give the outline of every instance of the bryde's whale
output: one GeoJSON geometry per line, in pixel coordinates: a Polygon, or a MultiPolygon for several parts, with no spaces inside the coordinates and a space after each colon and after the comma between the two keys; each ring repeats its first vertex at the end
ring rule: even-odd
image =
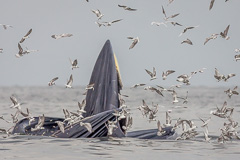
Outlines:
{"type": "Polygon", "coordinates": [[[166,127],[162,129],[166,132],[159,136],[157,133],[158,129],[141,130],[137,131],[130,132],[126,132],[123,128],[126,124],[126,118],[121,118],[120,120],[116,120],[117,118],[114,113],[121,110],[120,105],[119,96],[122,85],[119,69],[116,58],[113,53],[112,47],[110,42],[111,41],[107,40],[104,45],[96,61],[90,80],[89,84],[94,84],[94,90],[88,90],[86,96],[86,105],[85,109],[86,113],[82,114],[84,118],[80,121],[83,123],[90,123],[92,128],[91,132],[88,131],[86,127],[78,122],[68,125],[64,122],[64,118],[45,117],[44,122],[42,129],[32,130],[38,123],[39,117],[33,117],[36,119],[29,124],[29,119],[26,118],[19,121],[15,126],[11,134],[35,135],[44,136],[49,136],[61,138],[87,138],[104,137],[108,136],[108,127],[106,124],[110,121],[115,121],[117,127],[113,129],[112,136],[115,137],[131,137],[145,139],[167,139],[174,135],[175,131],[170,127],[166,127]],[[61,131],[57,123],[58,121],[63,122],[64,128],[64,132],[61,131]]]}

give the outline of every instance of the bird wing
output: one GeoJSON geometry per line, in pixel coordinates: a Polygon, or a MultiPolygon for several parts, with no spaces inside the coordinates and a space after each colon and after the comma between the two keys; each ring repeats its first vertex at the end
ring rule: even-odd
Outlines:
{"type": "Polygon", "coordinates": [[[162,11],[165,17],[166,19],[167,17],[165,11],[162,5],[162,11]]]}
{"type": "Polygon", "coordinates": [[[175,72],[174,70],[167,70],[166,72],[166,76],[167,76],[175,72]]]}
{"type": "Polygon", "coordinates": [[[67,83],[69,85],[71,85],[73,81],[72,73],[69,80],[67,83]]]}
{"type": "Polygon", "coordinates": [[[152,78],[154,76],[152,72],[146,69],[145,70],[152,78]]]}
{"type": "Polygon", "coordinates": [[[216,0],[211,0],[209,8],[209,10],[211,10],[215,1],[216,0]]]}
{"type": "Polygon", "coordinates": [[[112,21],[112,23],[118,22],[122,20],[123,19],[120,19],[112,21]]]}
{"type": "Polygon", "coordinates": [[[132,43],[130,47],[128,48],[131,49],[132,49],[137,43],[138,42],[136,38],[132,43]]]}
{"type": "Polygon", "coordinates": [[[32,31],[32,29],[30,29],[25,36],[26,38],[29,34],[30,36],[30,34],[32,31]]]}
{"type": "Polygon", "coordinates": [[[78,62],[76,58],[75,60],[74,60],[72,65],[75,66],[77,66],[78,62]]]}
{"type": "Polygon", "coordinates": [[[228,25],[226,29],[224,31],[224,35],[227,36],[230,25],[228,25]]]}
{"type": "Polygon", "coordinates": [[[50,81],[53,82],[57,80],[59,78],[57,77],[54,78],[50,81]]]}

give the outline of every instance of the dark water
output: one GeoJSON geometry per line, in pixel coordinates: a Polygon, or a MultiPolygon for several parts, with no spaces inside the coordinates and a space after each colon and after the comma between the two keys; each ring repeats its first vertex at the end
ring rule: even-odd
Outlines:
{"type": "MultiPolygon", "coordinates": [[[[159,107],[156,119],[161,121],[162,125],[165,121],[165,111],[172,110],[170,114],[174,125],[179,118],[192,120],[197,127],[198,135],[194,138],[190,140],[146,140],[127,138],[115,138],[109,139],[105,138],[87,139],[59,139],[47,137],[12,135],[6,138],[6,135],[0,133],[0,159],[56,159],[60,160],[73,159],[148,159],[203,159],[239,159],[240,151],[240,141],[235,139],[222,143],[217,143],[217,137],[221,134],[220,129],[227,120],[219,118],[210,114],[210,111],[216,109],[216,106],[221,107],[226,100],[229,107],[234,107],[233,119],[240,123],[240,101],[239,96],[233,95],[231,99],[223,92],[226,88],[196,87],[184,87],[176,90],[179,96],[185,96],[187,90],[189,93],[189,100],[188,104],[182,104],[182,101],[175,104],[171,104],[172,98],[169,93],[164,93],[164,97],[161,97],[155,93],[143,90],[143,88],[132,89],[128,88],[123,89],[122,94],[128,95],[128,98],[124,98],[128,107],[131,111],[133,119],[133,125],[130,131],[143,129],[158,128],[155,121],[149,123],[148,119],[142,116],[137,107],[142,104],[142,98],[150,105],[154,102],[159,104],[159,107]],[[209,132],[210,142],[205,142],[203,133],[204,129],[201,127],[202,123],[198,117],[205,119],[211,117],[209,124],[209,132]]],[[[33,116],[38,116],[44,114],[48,116],[63,117],[62,108],[72,111],[77,111],[77,102],[83,99],[85,95],[82,95],[85,91],[83,87],[76,87],[73,89],[67,89],[55,86],[53,87],[0,87],[0,116],[4,116],[7,120],[11,120],[10,114],[15,113],[15,109],[10,108],[11,102],[9,98],[12,94],[16,95],[20,102],[25,102],[22,106],[23,110],[29,109],[33,116]]],[[[9,128],[13,125],[0,120],[0,128],[9,128]]],[[[181,128],[176,132],[181,133],[181,128]]],[[[239,132],[239,128],[236,130],[239,132]]]]}

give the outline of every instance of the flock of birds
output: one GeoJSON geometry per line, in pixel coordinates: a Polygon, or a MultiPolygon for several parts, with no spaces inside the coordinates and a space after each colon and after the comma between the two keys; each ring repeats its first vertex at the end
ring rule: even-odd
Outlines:
{"type": "MultiPolygon", "coordinates": [[[[148,122],[157,121],[158,135],[159,137],[165,133],[164,127],[172,127],[172,131],[182,127],[182,132],[177,139],[190,139],[194,138],[200,133],[196,131],[197,127],[192,120],[183,119],[179,118],[174,125],[172,124],[172,120],[170,116],[171,110],[166,111],[166,121],[162,126],[160,121],[156,119],[158,111],[158,104],[152,104],[151,108],[143,99],[142,104],[138,108],[143,116],[148,118],[148,122]]],[[[221,129],[221,135],[217,138],[218,142],[225,142],[235,138],[240,139],[237,133],[238,122],[234,121],[232,117],[234,109],[233,107],[227,107],[227,102],[225,101],[222,107],[210,112],[210,115],[217,116],[217,117],[227,119],[227,123],[226,121],[221,129]]],[[[156,87],[150,86],[144,87],[144,90],[155,92],[164,98],[164,92],[170,93],[172,96],[172,104],[179,103],[181,98],[183,104],[188,104],[188,90],[185,96],[178,96],[176,89],[181,87],[183,85],[190,85],[190,79],[198,73],[203,73],[206,68],[203,68],[187,74],[178,75],[176,81],[180,83],[167,88],[157,85],[156,87]]],[[[82,121],[85,117],[82,116],[86,111],[84,110],[86,103],[85,98],[82,103],[78,102],[78,110],[75,112],[68,111],[67,109],[63,109],[64,117],[64,121],[58,121],[56,122],[60,130],[64,133],[66,128],[78,122],[82,126],[84,126],[90,132],[92,132],[92,127],[90,123],[83,123],[82,121]]],[[[126,119],[126,124],[121,129],[128,130],[132,127],[133,121],[130,111],[125,104],[125,102],[122,97],[123,95],[119,94],[120,110],[117,110],[112,114],[117,117],[115,121],[109,121],[105,124],[108,131],[108,136],[112,135],[116,127],[118,129],[117,122],[122,119],[126,119]]],[[[19,103],[15,96],[11,96],[10,99],[12,103],[11,108],[17,109],[15,115],[11,114],[12,121],[15,125],[18,121],[18,116],[21,115],[24,117],[29,119],[29,124],[36,120],[30,113],[28,108],[26,109],[26,113],[22,111],[21,105],[25,103],[19,103]]],[[[184,26],[179,23],[171,20],[180,15],[180,13],[178,13],[168,16],[163,6],[162,5],[162,10],[164,22],[151,22],[151,25],[161,26],[162,25],[166,27],[169,23],[175,26],[184,26]]],[[[101,21],[104,16],[99,9],[91,10],[97,17],[97,21],[95,22],[99,27],[103,26],[108,27],[115,23],[122,21],[122,19],[113,20],[109,22],[101,21]]],[[[29,36],[32,32],[31,28],[21,39],[18,44],[19,51],[15,56],[19,58],[26,54],[37,51],[39,50],[24,50],[21,45],[26,39],[30,38],[29,36]]],[[[230,26],[229,24],[225,30],[219,33],[214,33],[205,39],[204,44],[205,45],[211,40],[218,38],[218,36],[226,40],[230,39],[228,33],[230,26]]],[[[222,81],[226,82],[237,74],[232,73],[225,75],[220,73],[216,67],[214,77],[218,82],[222,81]]],[[[204,123],[200,126],[204,128],[204,133],[205,141],[209,142],[212,139],[209,136],[208,125],[211,121],[211,117],[205,120],[199,117],[199,119],[204,123]]],[[[44,114],[39,117],[38,124],[33,128],[31,128],[31,131],[35,131],[43,129],[45,118],[44,114]]],[[[231,89],[224,91],[230,99],[234,95],[239,95],[238,88],[237,86],[231,89]]],[[[152,71],[145,69],[145,70],[150,77],[150,81],[157,80],[157,73],[154,66],[152,71]]],[[[139,41],[139,37],[127,37],[127,39],[133,40],[129,48],[132,50],[139,41]]],[[[176,72],[173,70],[168,70],[162,72],[162,79],[165,80],[170,75],[176,72]]],[[[57,39],[74,36],[71,34],[64,34],[66,33],[58,35],[52,35],[51,38],[57,39]]],[[[185,27],[179,35],[179,38],[181,36],[189,30],[199,27],[200,26],[192,26],[188,27],[185,27]]],[[[71,70],[78,68],[77,58],[73,62],[70,58],[71,70]]],[[[68,88],[72,88],[73,78],[72,73],[69,79],[65,85],[68,88]]],[[[117,5],[127,11],[136,11],[138,10],[124,5],[117,5]]],[[[5,133],[9,135],[14,126],[9,129],[0,129],[0,133],[5,133]]],[[[58,76],[48,82],[48,86],[53,86],[58,79],[58,76]]],[[[180,43],[185,44],[193,45],[193,42],[188,38],[180,43]]],[[[144,83],[132,85],[133,89],[147,85],[144,83]]],[[[88,84],[85,90],[94,89],[94,84],[88,84]]],[[[215,1],[216,0],[211,0],[210,3],[209,10],[211,10],[215,1]]],[[[5,29],[13,27],[10,25],[0,24],[5,29]]],[[[234,56],[236,61],[240,60],[240,53],[234,56]]],[[[2,116],[1,115],[0,119],[8,123],[11,123],[2,116]]],[[[236,53],[240,52],[240,49],[235,49],[236,53]]],[[[169,5],[175,0],[169,0],[169,5]]],[[[2,48],[0,48],[0,53],[4,52],[2,48]]],[[[229,0],[225,0],[226,3],[229,0]]]]}

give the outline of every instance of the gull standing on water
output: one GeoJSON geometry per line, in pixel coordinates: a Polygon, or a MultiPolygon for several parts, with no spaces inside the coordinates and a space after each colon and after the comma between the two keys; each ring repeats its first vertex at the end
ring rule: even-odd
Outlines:
{"type": "Polygon", "coordinates": [[[31,28],[24,37],[23,36],[19,43],[20,43],[24,42],[27,38],[28,40],[30,33],[31,35],[32,30],[31,28]]]}

